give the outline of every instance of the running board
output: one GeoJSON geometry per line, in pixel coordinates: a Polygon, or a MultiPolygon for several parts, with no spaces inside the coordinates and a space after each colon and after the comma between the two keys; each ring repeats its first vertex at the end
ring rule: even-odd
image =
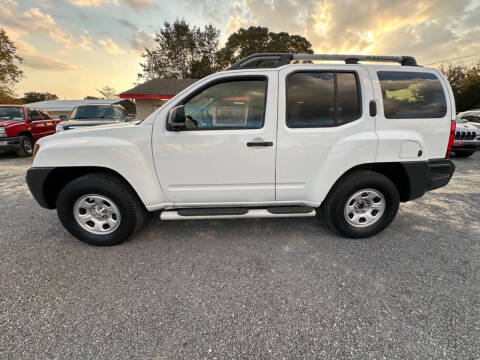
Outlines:
{"type": "Polygon", "coordinates": [[[308,217],[315,216],[315,211],[313,208],[302,206],[276,206],[262,209],[258,208],[195,208],[171,210],[163,211],[160,215],[160,220],[182,220],[205,219],[224,219],[247,218],[269,218],[292,217],[308,217]]]}

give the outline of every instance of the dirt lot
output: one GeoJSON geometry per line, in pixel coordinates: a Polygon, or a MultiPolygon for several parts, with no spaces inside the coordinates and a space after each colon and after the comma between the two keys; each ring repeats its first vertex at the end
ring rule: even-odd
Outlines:
{"type": "Polygon", "coordinates": [[[408,204],[403,204],[394,223],[380,235],[366,240],[345,240],[332,233],[314,219],[289,219],[162,222],[153,216],[135,238],[121,246],[102,248],[88,246],[72,238],[61,226],[55,212],[40,208],[31,197],[23,179],[31,160],[0,154],[0,358],[218,358],[359,358],[480,359],[480,176],[480,152],[467,159],[455,159],[457,170],[450,184],[408,204]]]}

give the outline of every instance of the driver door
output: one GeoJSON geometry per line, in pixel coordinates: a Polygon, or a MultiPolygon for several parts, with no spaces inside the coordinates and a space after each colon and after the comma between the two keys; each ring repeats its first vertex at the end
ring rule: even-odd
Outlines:
{"type": "Polygon", "coordinates": [[[210,204],[232,205],[275,201],[275,167],[277,106],[275,95],[277,91],[277,72],[272,72],[267,75],[249,75],[225,76],[207,81],[199,81],[188,95],[179,100],[170,102],[161,112],[154,124],[153,143],[155,164],[160,183],[169,200],[177,205],[199,205],[210,204]],[[167,131],[166,120],[169,110],[177,105],[183,105],[187,119],[185,128],[180,131],[167,131]]]}

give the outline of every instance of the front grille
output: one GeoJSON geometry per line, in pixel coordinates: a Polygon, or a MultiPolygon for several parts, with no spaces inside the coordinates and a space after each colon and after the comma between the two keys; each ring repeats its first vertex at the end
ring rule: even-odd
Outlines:
{"type": "Polygon", "coordinates": [[[466,131],[457,131],[455,135],[455,139],[458,140],[474,140],[476,137],[476,132],[466,131]]]}

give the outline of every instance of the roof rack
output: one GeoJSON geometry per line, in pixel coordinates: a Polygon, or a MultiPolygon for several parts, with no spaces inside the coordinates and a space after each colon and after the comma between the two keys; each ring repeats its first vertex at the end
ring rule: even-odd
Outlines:
{"type": "Polygon", "coordinates": [[[414,57],[408,56],[389,56],[367,55],[330,54],[303,54],[281,53],[258,53],[246,57],[231,66],[226,70],[250,69],[259,67],[263,63],[271,61],[276,63],[276,66],[271,67],[277,67],[289,64],[294,60],[301,61],[317,61],[321,60],[334,61],[343,61],[347,64],[356,64],[360,61],[375,62],[395,62],[399,63],[403,66],[418,66],[414,57]]]}

